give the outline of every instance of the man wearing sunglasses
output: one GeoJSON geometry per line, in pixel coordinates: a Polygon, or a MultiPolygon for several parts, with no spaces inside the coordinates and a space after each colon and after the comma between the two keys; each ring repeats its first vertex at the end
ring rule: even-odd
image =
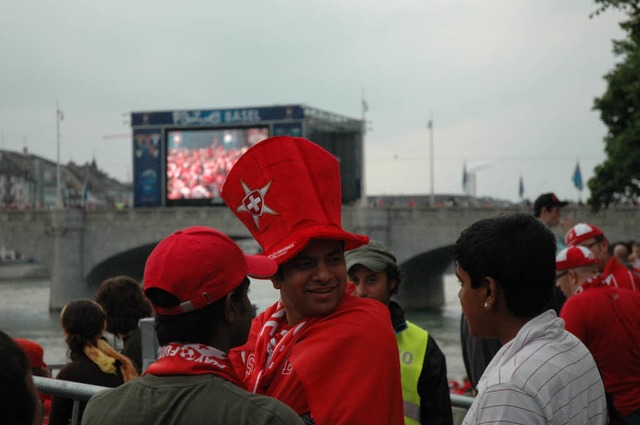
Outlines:
{"type": "Polygon", "coordinates": [[[636,276],[627,268],[618,262],[612,254],[610,245],[608,240],[602,231],[594,225],[585,223],[578,223],[570,229],[566,236],[566,242],[567,246],[581,246],[590,250],[599,262],[599,270],[607,284],[618,288],[629,289],[633,291],[640,291],[640,279],[636,276]]]}
{"type": "Polygon", "coordinates": [[[635,425],[640,424],[640,363],[638,359],[640,355],[640,329],[637,325],[640,321],[640,293],[614,287],[607,284],[604,276],[600,274],[599,261],[591,250],[583,246],[573,246],[563,250],[556,256],[556,286],[561,288],[567,299],[560,312],[560,316],[565,322],[565,329],[575,335],[587,346],[600,370],[606,391],[612,396],[615,408],[624,416],[628,424],[635,425]]]}

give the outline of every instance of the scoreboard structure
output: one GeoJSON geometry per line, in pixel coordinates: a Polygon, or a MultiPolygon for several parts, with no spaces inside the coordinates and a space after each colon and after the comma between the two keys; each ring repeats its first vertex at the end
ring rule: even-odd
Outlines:
{"type": "Polygon", "coordinates": [[[363,140],[363,121],[303,105],[272,106],[205,110],[189,110],[138,112],[131,113],[131,120],[133,143],[133,172],[134,206],[139,207],[225,205],[219,195],[226,176],[239,157],[251,147],[265,138],[282,135],[306,138],[327,150],[339,160],[342,180],[342,203],[350,204],[361,199],[364,175],[363,140]]]}

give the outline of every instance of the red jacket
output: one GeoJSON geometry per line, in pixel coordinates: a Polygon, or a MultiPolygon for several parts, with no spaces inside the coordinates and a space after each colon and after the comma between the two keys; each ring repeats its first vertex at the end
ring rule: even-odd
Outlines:
{"type": "Polygon", "coordinates": [[[640,279],[626,267],[616,260],[613,256],[603,270],[602,274],[607,284],[614,287],[625,289],[629,289],[636,292],[640,291],[640,279]]]}
{"type": "MultiPolygon", "coordinates": [[[[309,413],[317,425],[360,424],[370,424],[399,425],[404,423],[403,405],[397,344],[387,308],[383,303],[345,294],[338,307],[333,313],[310,321],[300,329],[285,359],[273,367],[276,372],[274,377],[255,388],[246,389],[274,397],[288,405],[302,415],[309,413]]],[[[264,365],[256,364],[260,354],[254,352],[260,332],[280,306],[278,302],[254,319],[248,341],[245,345],[231,350],[229,356],[240,376],[245,376],[245,385],[255,386],[250,377],[252,372],[264,370],[264,365]]],[[[285,325],[278,328],[295,332],[285,325]]],[[[273,339],[282,338],[278,332],[273,339]]]]}
{"type": "Polygon", "coordinates": [[[612,395],[614,404],[624,417],[640,409],[640,325],[640,293],[605,285],[603,276],[599,276],[583,283],[582,290],[566,300],[560,312],[560,317],[565,320],[565,328],[581,340],[591,352],[600,370],[606,390],[612,395]]]}

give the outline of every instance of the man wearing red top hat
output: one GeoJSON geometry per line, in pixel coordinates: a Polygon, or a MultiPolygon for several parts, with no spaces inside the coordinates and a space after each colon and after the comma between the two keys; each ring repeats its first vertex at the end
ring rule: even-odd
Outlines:
{"type": "Polygon", "coordinates": [[[245,377],[245,385],[251,391],[275,397],[289,405],[310,424],[403,424],[403,406],[397,346],[389,315],[384,305],[376,301],[352,296],[353,284],[348,288],[344,251],[358,247],[369,242],[366,236],[346,232],[341,226],[341,193],[339,163],[335,157],[305,138],[275,137],[260,142],[246,152],[232,168],[222,189],[221,196],[262,247],[265,255],[279,263],[278,273],[272,278],[273,286],[280,291],[280,300],[254,319],[247,344],[230,351],[230,358],[245,377]]]}
{"type": "Polygon", "coordinates": [[[582,246],[573,246],[563,250],[556,256],[556,285],[561,288],[567,299],[560,312],[560,316],[565,322],[565,329],[572,333],[584,343],[592,354],[600,370],[606,390],[612,396],[615,407],[625,418],[630,425],[640,424],[640,326],[640,293],[619,289],[605,283],[605,278],[599,273],[598,260],[592,251],[582,246]]]}
{"type": "Polygon", "coordinates": [[[605,281],[609,285],[620,288],[627,289],[634,291],[640,291],[640,279],[613,257],[610,248],[609,242],[601,230],[592,224],[582,223],[578,223],[569,230],[566,235],[566,242],[567,246],[582,246],[591,250],[596,258],[599,260],[599,267],[605,281]]]}

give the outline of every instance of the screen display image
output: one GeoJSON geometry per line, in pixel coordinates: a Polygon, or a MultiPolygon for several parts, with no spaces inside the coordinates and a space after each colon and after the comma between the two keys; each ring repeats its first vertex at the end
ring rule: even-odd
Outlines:
{"type": "Polygon", "coordinates": [[[166,195],[167,205],[195,205],[218,204],[223,203],[219,195],[226,176],[239,157],[252,146],[269,137],[269,131],[267,127],[252,127],[248,128],[216,129],[169,130],[166,134],[167,139],[166,179],[166,195]]]}

